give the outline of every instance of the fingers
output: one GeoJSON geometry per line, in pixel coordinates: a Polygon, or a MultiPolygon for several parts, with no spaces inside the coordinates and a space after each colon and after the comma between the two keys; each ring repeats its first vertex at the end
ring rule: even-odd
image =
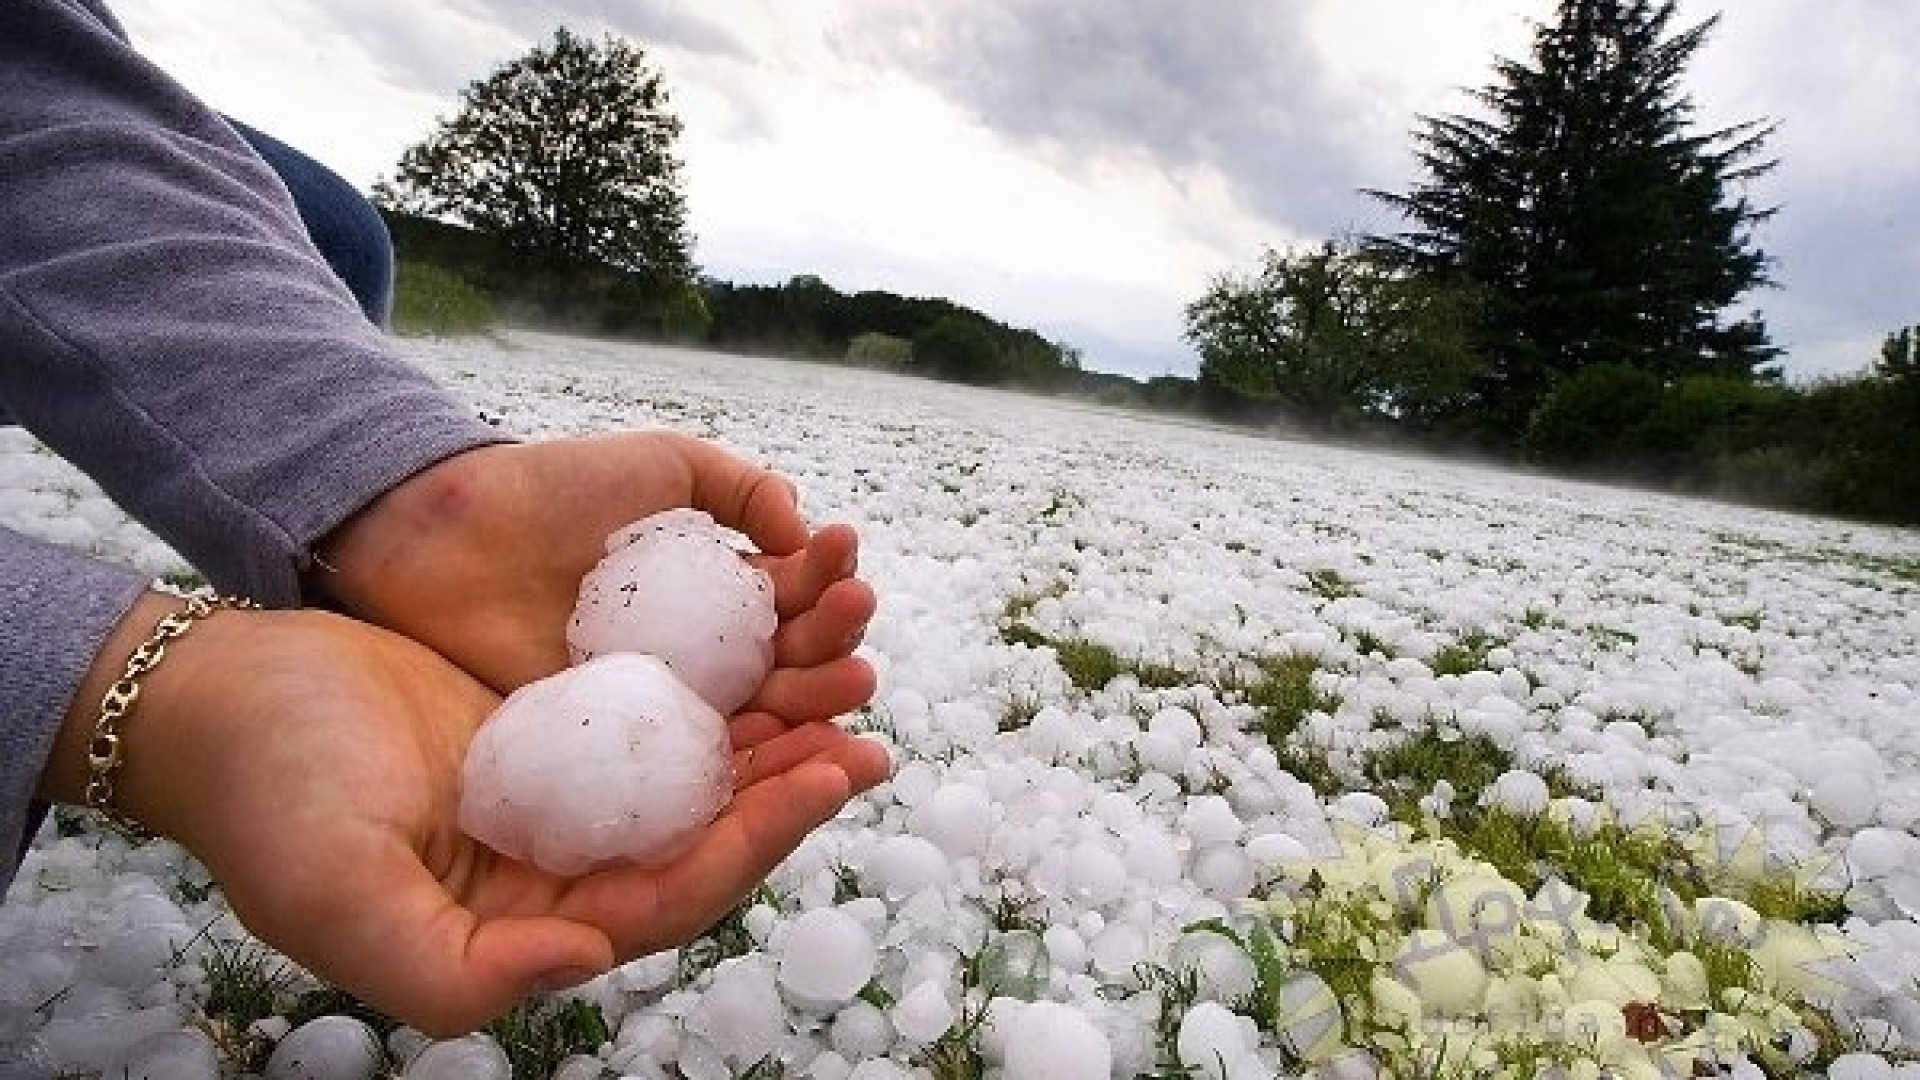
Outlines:
{"type": "Polygon", "coordinates": [[[656,870],[614,870],[579,880],[563,900],[558,913],[605,929],[621,957],[642,955],[684,943],[701,933],[756,887],[810,832],[832,818],[854,794],[883,780],[889,767],[883,747],[830,729],[799,728],[761,744],[755,756],[791,766],[782,771],[753,764],[758,779],[743,789],[688,854],[669,867],[656,870]],[[807,750],[813,752],[796,763],[789,759],[807,750]]]}
{"type": "Polygon", "coordinates": [[[851,578],[857,572],[858,554],[858,535],[852,527],[842,524],[832,524],[821,528],[808,538],[803,548],[785,558],[766,561],[764,567],[773,579],[778,614],[785,619],[813,608],[831,585],[851,578]]]}
{"type": "Polygon", "coordinates": [[[785,733],[790,729],[790,725],[778,715],[762,712],[739,713],[729,720],[730,746],[735,753],[752,750],[760,745],[785,733]]]}
{"type": "Polygon", "coordinates": [[[828,720],[856,709],[871,699],[877,687],[877,678],[870,664],[858,657],[844,656],[810,668],[777,668],[771,672],[747,707],[750,711],[774,714],[790,725],[828,720]]]}
{"type": "MultiPolygon", "coordinates": [[[[841,753],[850,742],[860,741],[858,737],[828,723],[811,723],[792,728],[782,727],[778,733],[758,742],[736,747],[735,762],[738,775],[737,788],[744,789],[785,773],[814,758],[841,753]]],[[[867,785],[852,776],[858,790],[864,790],[867,785]]]]}
{"type": "Polygon", "coordinates": [[[852,653],[859,645],[877,606],[877,599],[871,585],[858,579],[836,581],[822,592],[813,607],[783,621],[776,632],[774,643],[776,664],[781,667],[800,668],[815,666],[852,653]]]}

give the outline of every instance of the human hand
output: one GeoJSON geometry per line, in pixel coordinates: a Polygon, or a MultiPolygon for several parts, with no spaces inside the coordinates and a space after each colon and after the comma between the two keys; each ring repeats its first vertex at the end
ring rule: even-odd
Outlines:
{"type": "MultiPolygon", "coordinates": [[[[168,647],[165,661],[147,675],[126,735],[127,757],[116,784],[119,808],[151,829],[178,839],[209,868],[236,914],[256,935],[327,981],[436,1036],[473,1030],[530,991],[572,985],[619,962],[689,941],[737,903],[811,831],[887,773],[885,750],[822,722],[794,726],[762,713],[733,721],[740,780],[733,801],[680,860],[659,869],[620,868],[568,880],[501,856],[464,835],[456,824],[461,768],[472,733],[498,703],[497,695],[429,649],[393,633],[324,612],[227,612],[210,616],[168,647]]],[[[73,800],[83,787],[91,711],[76,704],[42,785],[43,796],[73,800]]],[[[77,702],[96,701],[119,661],[174,602],[150,593],[123,623],[77,702]]]]}
{"type": "Polygon", "coordinates": [[[695,507],[748,537],[763,553],[753,559],[772,576],[780,625],[775,637],[775,668],[748,707],[796,723],[829,718],[862,705],[874,692],[874,675],[866,663],[851,656],[876,605],[872,589],[857,577],[857,538],[851,528],[833,525],[809,535],[789,482],[709,442],[671,432],[643,432],[484,447],[454,456],[402,483],[339,528],[320,545],[320,556],[333,571],[319,578],[347,612],[426,643],[502,693],[566,666],[564,630],[584,574],[604,556],[605,537],[624,525],[666,508],[695,507]]]}

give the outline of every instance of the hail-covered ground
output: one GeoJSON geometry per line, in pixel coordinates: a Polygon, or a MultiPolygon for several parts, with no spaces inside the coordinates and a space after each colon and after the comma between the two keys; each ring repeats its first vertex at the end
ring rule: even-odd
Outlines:
{"type": "MultiPolygon", "coordinates": [[[[688,948],[631,963],[485,1037],[435,1046],[319,992],[250,943],[198,868],[164,842],[139,846],[61,814],[41,833],[0,913],[0,1075],[505,1076],[500,1044],[573,1040],[546,1059],[553,1076],[587,1078],[1254,1077],[1916,1074],[1920,1006],[1920,534],[1234,433],[1157,418],[821,366],[518,334],[496,341],[409,343],[415,357],[505,431],[528,439],[660,424],[721,440],[793,476],[813,519],[854,523],[881,606],[864,648],[883,676],[874,705],[846,721],[896,748],[896,776],[811,837],[740,911],[688,948]]],[[[0,432],[0,523],[165,575],[188,569],[69,468],[11,428],[0,432]]]]}

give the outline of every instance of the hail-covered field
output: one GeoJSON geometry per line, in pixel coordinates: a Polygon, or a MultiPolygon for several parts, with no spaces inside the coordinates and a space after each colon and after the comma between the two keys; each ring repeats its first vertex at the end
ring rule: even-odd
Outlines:
{"type": "MultiPolygon", "coordinates": [[[[565,1000],[534,1003],[487,1038],[432,1047],[317,991],[248,942],[200,871],[165,843],[136,848],[63,815],[43,831],[0,913],[0,1075],[207,1076],[212,1065],[297,1077],[288,1062],[344,1055],[342,1075],[487,1076],[504,1041],[529,1075],[716,1078],[1181,1077],[1892,1075],[1920,1046],[1920,534],[1219,431],[1199,425],[836,368],[519,334],[497,342],[410,343],[417,359],[506,431],[526,439],[663,424],[729,443],[795,478],[813,519],[854,523],[881,606],[864,648],[882,675],[874,704],[846,721],[896,747],[896,776],[808,840],[740,910],[690,947],[621,967],[565,1000]]],[[[75,473],[10,429],[0,432],[0,523],[164,574],[187,569],[75,473]]]]}

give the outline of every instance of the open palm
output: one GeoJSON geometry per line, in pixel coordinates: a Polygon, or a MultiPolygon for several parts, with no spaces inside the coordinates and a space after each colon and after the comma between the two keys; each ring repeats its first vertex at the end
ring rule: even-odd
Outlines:
{"type": "Polygon", "coordinates": [[[141,773],[127,776],[126,804],[153,826],[174,835],[205,862],[250,930],[323,978],[429,1033],[454,1033],[478,1027],[530,990],[578,982],[625,959],[684,943],[725,913],[812,830],[887,771],[884,751],[821,722],[793,726],[766,714],[744,714],[733,722],[742,775],[734,800],[684,857],[661,869],[622,868],[568,880],[496,854],[461,833],[455,820],[461,767],[471,734],[498,702],[497,694],[425,647],[388,631],[322,612],[249,612],[218,615],[181,643],[177,658],[155,672],[142,707],[155,732],[141,773]]]}

